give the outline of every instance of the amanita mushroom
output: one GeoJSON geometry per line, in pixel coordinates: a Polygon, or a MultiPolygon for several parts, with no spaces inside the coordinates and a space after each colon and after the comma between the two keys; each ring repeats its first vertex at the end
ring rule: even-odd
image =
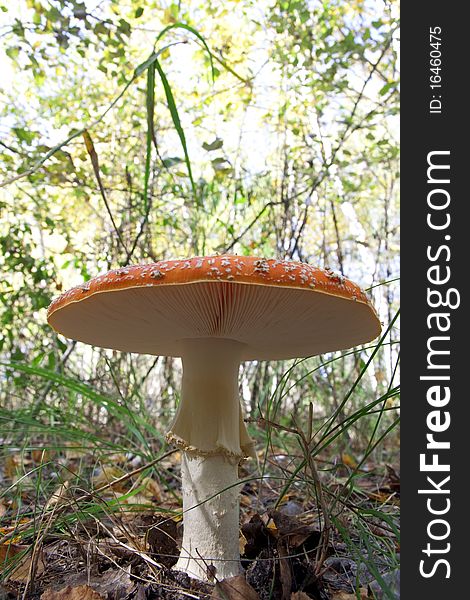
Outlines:
{"type": "Polygon", "coordinates": [[[197,578],[208,579],[209,571],[220,580],[240,573],[239,540],[239,505],[238,464],[241,458],[252,455],[252,443],[245,427],[238,395],[238,374],[240,361],[300,358],[351,347],[375,338],[380,332],[380,322],[366,295],[357,285],[328,269],[324,270],[298,262],[226,255],[178,260],[167,260],[152,264],[132,266],[110,271],[66,292],[52,302],[48,310],[48,322],[58,332],[70,338],[97,346],[135,353],[181,357],[183,364],[183,378],[180,404],[167,438],[182,449],[182,472],[184,527],[181,553],[175,568],[197,578]]]}

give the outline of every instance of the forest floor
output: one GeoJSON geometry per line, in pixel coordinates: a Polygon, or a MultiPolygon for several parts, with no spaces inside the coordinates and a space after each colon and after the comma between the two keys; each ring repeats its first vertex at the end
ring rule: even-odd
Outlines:
{"type": "Polygon", "coordinates": [[[165,477],[149,476],[148,464],[129,470],[129,457],[113,455],[106,463],[92,463],[92,457],[69,451],[59,476],[44,452],[33,451],[21,459],[29,474],[18,478],[18,457],[12,455],[4,462],[0,475],[0,600],[16,598],[50,600],[184,600],[189,598],[239,600],[338,600],[399,599],[399,554],[398,521],[400,482],[396,470],[390,466],[368,464],[355,471],[354,459],[346,453],[333,470],[320,465],[323,495],[329,514],[326,527],[316,492],[298,477],[285,492],[285,476],[293,473],[291,457],[273,453],[265,463],[265,477],[255,480],[253,466],[248,463],[240,468],[240,477],[247,480],[241,494],[240,550],[244,574],[230,580],[219,581],[208,569],[211,583],[202,583],[171,569],[178,556],[182,535],[181,503],[179,493],[179,452],[169,452],[158,464],[164,468],[165,477]],[[41,492],[45,480],[55,482],[48,496],[41,492]],[[83,479],[83,465],[89,463],[89,482],[83,479]]]}

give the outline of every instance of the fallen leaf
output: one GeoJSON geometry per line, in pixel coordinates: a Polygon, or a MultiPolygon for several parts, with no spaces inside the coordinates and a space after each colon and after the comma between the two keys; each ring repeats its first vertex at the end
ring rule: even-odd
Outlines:
{"type": "Polygon", "coordinates": [[[0,546],[0,564],[5,563],[3,562],[9,561],[15,556],[29,549],[29,545],[22,545],[11,543],[6,543],[1,545],[0,546]]]}
{"type": "Polygon", "coordinates": [[[270,511],[269,513],[278,530],[279,537],[282,539],[286,539],[290,548],[294,549],[299,547],[303,544],[312,536],[315,546],[318,544],[320,533],[314,526],[302,523],[296,516],[290,516],[278,511],[270,511]]]}
{"type": "Polygon", "coordinates": [[[270,520],[268,524],[267,523],[267,528],[274,537],[277,537],[278,533],[278,529],[274,521],[270,520]]]}
{"type": "Polygon", "coordinates": [[[252,501],[251,496],[244,494],[243,493],[240,497],[240,502],[241,506],[250,507],[251,507],[252,503],[252,501]]]}
{"type": "Polygon", "coordinates": [[[148,596],[147,597],[148,584],[144,584],[140,582],[139,581],[136,585],[136,591],[133,597],[133,600],[147,600],[148,596]]]}
{"type": "Polygon", "coordinates": [[[146,537],[147,543],[152,556],[155,559],[160,563],[169,568],[173,566],[177,561],[179,552],[176,542],[177,532],[176,522],[172,519],[167,518],[153,525],[148,529],[146,537]]]}
{"type": "Polygon", "coordinates": [[[5,459],[3,465],[3,469],[5,478],[10,479],[14,479],[17,475],[18,469],[20,465],[20,459],[19,455],[13,454],[9,454],[5,459]]]}
{"type": "Polygon", "coordinates": [[[74,587],[68,586],[58,591],[54,591],[51,589],[46,590],[41,596],[39,600],[104,600],[104,597],[87,585],[80,585],[82,586],[74,587]]]}
{"type": "Polygon", "coordinates": [[[106,464],[119,465],[127,465],[129,461],[125,454],[121,453],[117,453],[104,457],[103,457],[102,461],[108,463],[106,464]]]}
{"type": "Polygon", "coordinates": [[[9,543],[0,545],[0,563],[3,567],[14,566],[13,570],[9,573],[9,580],[23,584],[29,580],[33,558],[35,559],[34,571],[35,575],[41,574],[45,569],[42,552],[40,549],[34,557],[29,551],[31,546],[9,543]]]}
{"type": "MultiPolygon", "coordinates": [[[[16,527],[16,524],[15,526],[3,527],[0,528],[0,537],[9,536],[15,531],[16,527]]],[[[17,534],[19,535],[8,537],[8,540],[4,542],[6,546],[7,545],[12,544],[17,544],[20,542],[22,538],[21,534],[17,534]]],[[[0,563],[2,559],[1,557],[2,555],[1,545],[0,548],[0,563]]]]}
{"type": "Polygon", "coordinates": [[[90,576],[86,573],[72,573],[66,577],[65,581],[68,585],[57,592],[49,588],[48,592],[63,595],[41,596],[41,600],[97,600],[101,599],[112,600],[122,600],[130,595],[135,590],[135,584],[130,578],[130,565],[127,570],[112,568],[99,575],[94,575],[90,576]],[[80,593],[89,594],[81,596],[80,593]]]}
{"type": "Polygon", "coordinates": [[[56,505],[60,505],[64,503],[67,498],[69,485],[69,481],[66,481],[60,485],[54,492],[51,496],[46,504],[45,509],[46,510],[56,505]]]}
{"type": "MultiPolygon", "coordinates": [[[[123,507],[121,515],[128,520],[132,520],[134,517],[133,515],[137,512],[143,511],[147,509],[152,509],[153,506],[150,500],[142,494],[138,494],[130,495],[130,496],[119,499],[120,504],[129,507],[127,508],[123,507]]],[[[117,490],[115,487],[113,489],[117,490]]]]}
{"type": "Polygon", "coordinates": [[[41,464],[47,462],[51,459],[51,450],[47,449],[36,448],[31,451],[31,457],[33,462],[37,464],[41,464]]]}
{"type": "Polygon", "coordinates": [[[160,502],[162,498],[160,487],[156,481],[150,477],[145,477],[142,481],[141,485],[143,486],[142,494],[149,499],[155,500],[156,502],[160,502]]]}
{"type": "Polygon", "coordinates": [[[97,489],[111,484],[110,488],[111,487],[115,492],[122,493],[125,491],[124,484],[127,482],[118,482],[113,485],[112,482],[122,477],[124,473],[119,467],[112,465],[104,465],[100,468],[99,468],[92,478],[92,483],[94,488],[97,489]]]}
{"type": "Polygon", "coordinates": [[[292,576],[291,567],[289,561],[285,558],[289,554],[286,540],[282,540],[278,545],[278,551],[280,560],[279,563],[279,574],[282,591],[282,598],[288,598],[290,592],[292,587],[292,576]]]}
{"type": "Polygon", "coordinates": [[[241,574],[234,577],[225,579],[216,584],[211,597],[212,600],[259,600],[259,595],[255,590],[246,580],[244,575],[241,574]]]}
{"type": "Polygon", "coordinates": [[[353,469],[356,469],[358,465],[357,461],[349,454],[345,452],[341,454],[341,460],[344,465],[349,467],[353,469]]]}
{"type": "MultiPolygon", "coordinates": [[[[355,593],[352,594],[342,591],[338,592],[333,592],[332,597],[331,595],[331,600],[358,600],[358,595],[355,593]]],[[[358,591],[360,595],[359,596],[360,600],[368,600],[369,596],[366,588],[361,587],[358,591]]]]}
{"type": "Polygon", "coordinates": [[[25,583],[30,580],[30,576],[35,577],[43,573],[45,569],[42,551],[39,551],[34,567],[34,572],[31,571],[31,565],[33,560],[33,556],[28,554],[28,555],[20,565],[16,568],[12,572],[9,577],[10,580],[20,583],[25,583]]]}
{"type": "Polygon", "coordinates": [[[244,555],[246,546],[247,544],[248,543],[246,538],[243,533],[241,533],[239,539],[239,551],[240,555],[244,555]]]}
{"type": "Polygon", "coordinates": [[[130,571],[131,567],[130,566],[126,569],[110,569],[99,576],[90,580],[90,583],[94,590],[105,597],[114,600],[128,597],[135,587],[135,583],[130,578],[130,571]]]}
{"type": "Polygon", "coordinates": [[[254,514],[248,523],[243,524],[241,530],[247,542],[244,549],[245,553],[244,554],[246,558],[254,558],[258,556],[262,549],[267,547],[271,538],[270,532],[261,518],[258,514],[254,514]]]}
{"type": "Polygon", "coordinates": [[[290,599],[293,600],[311,600],[310,596],[308,596],[305,592],[299,591],[292,593],[290,599]]]}

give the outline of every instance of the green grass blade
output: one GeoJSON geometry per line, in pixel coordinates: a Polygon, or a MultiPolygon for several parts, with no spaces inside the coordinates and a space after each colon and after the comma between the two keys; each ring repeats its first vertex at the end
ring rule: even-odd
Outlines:
{"type": "MultiPolygon", "coordinates": [[[[321,428],[325,427],[325,435],[327,435],[333,425],[335,420],[342,410],[367,371],[374,358],[384,343],[386,338],[390,333],[394,325],[398,318],[400,311],[398,310],[390,322],[370,356],[351,387],[329,420],[321,428]]],[[[318,430],[315,435],[319,434],[318,430]]]]}
{"type": "Polygon", "coordinates": [[[212,80],[215,81],[215,74],[213,60],[213,54],[203,36],[196,30],[192,27],[186,24],[181,22],[176,23],[172,24],[163,29],[157,37],[156,42],[160,41],[168,31],[179,28],[187,31],[191,33],[200,40],[207,52],[209,56],[211,66],[211,70],[212,80]]]}
{"type": "Polygon", "coordinates": [[[155,60],[149,64],[147,71],[147,84],[146,97],[147,119],[146,153],[146,157],[144,179],[144,213],[147,214],[149,202],[148,195],[148,187],[150,175],[151,154],[152,148],[152,142],[154,134],[154,117],[155,95],[155,60]]]}
{"type": "Polygon", "coordinates": [[[195,183],[193,177],[191,163],[189,157],[185,135],[181,123],[173,94],[167,78],[157,58],[155,58],[155,66],[161,79],[171,116],[183,149],[186,164],[193,194],[197,204],[200,204],[198,197],[195,183]]]}

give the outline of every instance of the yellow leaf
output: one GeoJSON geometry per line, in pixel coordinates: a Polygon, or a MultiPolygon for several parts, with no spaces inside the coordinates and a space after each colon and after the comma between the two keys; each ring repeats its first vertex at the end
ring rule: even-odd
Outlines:
{"type": "Polygon", "coordinates": [[[9,454],[5,459],[3,468],[4,472],[4,476],[9,479],[13,479],[16,477],[19,465],[20,465],[20,459],[19,455],[13,454],[9,454]]]}
{"type": "Polygon", "coordinates": [[[291,494],[289,493],[285,493],[287,494],[284,494],[278,503],[278,505],[281,505],[289,501],[291,497],[291,494]]]}
{"type": "Polygon", "coordinates": [[[110,485],[111,484],[112,489],[117,492],[124,492],[124,482],[119,482],[113,485],[113,481],[114,481],[120,478],[124,475],[124,472],[116,466],[108,465],[103,465],[99,470],[96,475],[92,476],[92,484],[95,489],[110,485]]]}
{"type": "Polygon", "coordinates": [[[353,469],[355,469],[358,465],[357,461],[349,454],[347,453],[342,453],[341,458],[343,464],[353,469]]]}
{"type": "Polygon", "coordinates": [[[278,529],[274,522],[271,519],[270,521],[267,525],[267,529],[269,529],[271,533],[275,535],[276,537],[278,534],[278,529]]]}
{"type": "Polygon", "coordinates": [[[163,16],[162,21],[165,24],[171,24],[176,22],[176,20],[172,13],[173,12],[170,7],[165,9],[163,16]]]}

